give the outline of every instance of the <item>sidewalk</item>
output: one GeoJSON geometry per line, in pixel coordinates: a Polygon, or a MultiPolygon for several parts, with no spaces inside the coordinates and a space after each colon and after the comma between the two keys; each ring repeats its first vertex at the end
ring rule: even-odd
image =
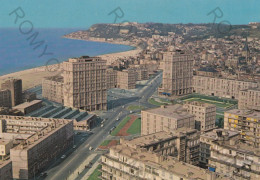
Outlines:
{"type": "Polygon", "coordinates": [[[80,165],[75,171],[73,171],[67,179],[68,180],[75,180],[82,171],[86,169],[85,166],[88,165],[89,165],[89,163],[99,154],[94,153],[96,154],[92,154],[89,156],[88,157],[85,161],[81,164],[80,165]]]}
{"type": "Polygon", "coordinates": [[[94,164],[91,168],[81,179],[83,180],[87,180],[89,177],[95,170],[98,166],[100,162],[101,156],[94,164]]]}

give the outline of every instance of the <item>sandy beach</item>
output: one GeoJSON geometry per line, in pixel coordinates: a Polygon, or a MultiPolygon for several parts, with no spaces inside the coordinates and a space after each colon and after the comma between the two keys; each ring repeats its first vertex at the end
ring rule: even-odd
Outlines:
{"type": "MultiPolygon", "coordinates": [[[[44,77],[48,77],[60,74],[62,70],[62,65],[51,65],[49,66],[44,66],[26,70],[21,71],[0,76],[0,84],[9,79],[16,78],[22,79],[23,83],[23,90],[26,90],[32,88],[36,86],[41,85],[42,80],[44,77]]],[[[138,55],[141,50],[142,49],[136,49],[132,50],[123,52],[101,55],[102,59],[107,60],[107,64],[110,64],[118,58],[125,58],[138,55]]]]}

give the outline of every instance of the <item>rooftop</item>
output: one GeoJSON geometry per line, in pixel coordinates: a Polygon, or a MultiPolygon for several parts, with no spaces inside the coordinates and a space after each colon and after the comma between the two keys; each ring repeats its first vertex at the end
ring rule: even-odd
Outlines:
{"type": "Polygon", "coordinates": [[[243,116],[253,118],[260,119],[260,112],[258,111],[251,110],[241,109],[231,109],[233,110],[225,111],[225,115],[227,113],[234,114],[239,116],[243,116]]]}
{"type": "Polygon", "coordinates": [[[64,80],[63,76],[53,76],[49,77],[45,77],[44,79],[51,80],[52,81],[63,82],[64,80]]]}
{"type": "Polygon", "coordinates": [[[218,138],[218,134],[216,133],[221,132],[221,135],[226,136],[230,138],[236,136],[240,134],[238,131],[234,131],[223,129],[214,129],[214,130],[201,134],[200,137],[207,138],[214,140],[217,140],[218,138]]]}
{"type": "Polygon", "coordinates": [[[23,109],[34,105],[42,102],[42,100],[34,100],[32,101],[23,103],[13,107],[13,109],[23,109]]]}
{"type": "Polygon", "coordinates": [[[98,61],[101,62],[107,62],[103,60],[99,57],[94,57],[84,56],[80,56],[82,57],[74,58],[69,58],[68,61],[64,61],[66,62],[77,63],[81,62],[82,63],[86,62],[85,63],[98,61]]]}
{"type": "Polygon", "coordinates": [[[158,132],[151,134],[138,137],[132,139],[128,141],[126,142],[134,146],[143,146],[141,147],[162,141],[170,139],[173,139],[182,136],[186,134],[193,133],[197,132],[197,130],[184,127],[182,128],[177,129],[172,132],[166,132],[164,131],[158,132]]]}
{"type": "Polygon", "coordinates": [[[217,107],[215,105],[211,104],[198,101],[186,101],[186,104],[195,105],[193,106],[207,107],[217,107]]]}
{"type": "Polygon", "coordinates": [[[232,149],[238,152],[245,153],[245,154],[249,154],[260,157],[260,149],[258,147],[250,146],[248,144],[241,142],[239,137],[237,136],[238,137],[233,137],[228,140],[225,141],[221,140],[217,140],[213,142],[217,144],[220,146],[224,147],[228,149],[232,149]]]}
{"type": "Polygon", "coordinates": [[[178,160],[171,157],[167,157],[148,151],[144,149],[135,149],[128,146],[122,145],[112,146],[110,152],[113,151],[137,160],[138,161],[144,162],[145,164],[150,165],[155,168],[162,169],[167,170],[165,171],[171,172],[180,176],[183,177],[191,179],[207,179],[207,174],[209,171],[200,168],[183,162],[178,161],[178,160]]]}
{"type": "Polygon", "coordinates": [[[142,111],[147,112],[154,114],[163,116],[176,119],[181,119],[185,118],[194,117],[194,115],[188,114],[186,109],[181,105],[180,104],[176,104],[174,105],[162,106],[158,108],[154,108],[145,110],[142,111]]]}

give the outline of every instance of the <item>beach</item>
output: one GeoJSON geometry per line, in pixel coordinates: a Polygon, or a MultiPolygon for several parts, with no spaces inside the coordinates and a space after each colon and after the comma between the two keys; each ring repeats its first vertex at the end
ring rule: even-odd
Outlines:
{"type": "MultiPolygon", "coordinates": [[[[42,81],[43,78],[58,75],[60,75],[62,70],[62,66],[60,63],[59,65],[55,65],[43,66],[26,70],[21,71],[0,76],[0,84],[9,79],[16,78],[22,79],[23,83],[23,91],[27,90],[36,86],[41,85],[42,81]]],[[[132,56],[137,56],[141,51],[141,49],[136,49],[132,50],[123,52],[115,53],[101,55],[98,57],[102,57],[102,59],[107,60],[107,65],[111,64],[113,62],[118,58],[126,58],[132,56]]]]}

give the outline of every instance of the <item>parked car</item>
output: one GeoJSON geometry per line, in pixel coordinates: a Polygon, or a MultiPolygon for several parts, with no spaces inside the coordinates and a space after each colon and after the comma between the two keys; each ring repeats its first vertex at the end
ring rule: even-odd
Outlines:
{"type": "Polygon", "coordinates": [[[40,177],[47,177],[47,173],[45,172],[44,172],[40,174],[40,177]]]}
{"type": "Polygon", "coordinates": [[[94,148],[90,146],[89,149],[90,150],[92,150],[94,148]]]}
{"type": "Polygon", "coordinates": [[[76,147],[76,145],[74,145],[73,148],[74,150],[76,147]]]}
{"type": "Polygon", "coordinates": [[[66,158],[66,155],[62,155],[61,158],[62,159],[66,158]]]}

